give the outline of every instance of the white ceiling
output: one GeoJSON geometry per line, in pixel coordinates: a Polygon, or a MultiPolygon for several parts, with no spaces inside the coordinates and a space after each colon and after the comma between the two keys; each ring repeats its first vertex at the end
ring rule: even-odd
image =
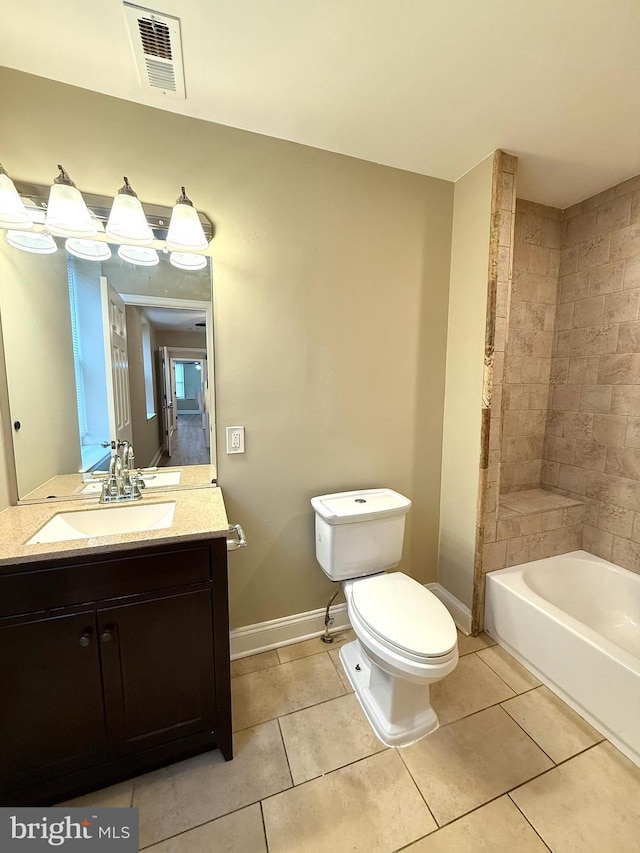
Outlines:
{"type": "Polygon", "coordinates": [[[178,309],[162,308],[145,306],[144,310],[150,322],[156,329],[172,331],[193,331],[205,334],[205,326],[197,326],[198,323],[206,324],[206,315],[204,311],[189,309],[178,309]]]}
{"type": "Polygon", "coordinates": [[[23,71],[160,108],[448,180],[456,180],[498,147],[520,156],[519,196],[563,208],[640,172],[640,0],[156,0],[148,6],[181,19],[187,100],[173,101],[141,88],[120,0],[31,0],[3,4],[0,34],[0,63],[23,71]]]}

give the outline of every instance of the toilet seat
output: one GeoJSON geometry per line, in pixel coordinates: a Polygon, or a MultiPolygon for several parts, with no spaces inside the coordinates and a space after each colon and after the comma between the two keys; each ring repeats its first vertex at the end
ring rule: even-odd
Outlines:
{"type": "Polygon", "coordinates": [[[362,624],[380,644],[396,654],[414,661],[435,664],[446,661],[457,655],[457,632],[451,616],[443,604],[428,590],[415,580],[400,572],[378,574],[349,582],[349,599],[354,612],[362,624]]]}

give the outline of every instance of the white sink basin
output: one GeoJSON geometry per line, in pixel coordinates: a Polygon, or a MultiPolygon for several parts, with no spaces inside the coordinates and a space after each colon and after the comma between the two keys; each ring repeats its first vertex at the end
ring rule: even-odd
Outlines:
{"type": "MultiPolygon", "coordinates": [[[[147,489],[159,488],[171,486],[179,484],[181,479],[181,471],[169,471],[167,472],[151,472],[143,474],[142,478],[145,483],[147,489]]],[[[86,484],[80,493],[97,494],[101,493],[102,484],[100,479],[96,479],[86,484]]]]}
{"type": "Polygon", "coordinates": [[[154,504],[139,504],[59,513],[52,517],[32,538],[27,541],[26,545],[50,543],[101,536],[114,535],[166,528],[172,525],[175,508],[175,502],[154,504]]]}

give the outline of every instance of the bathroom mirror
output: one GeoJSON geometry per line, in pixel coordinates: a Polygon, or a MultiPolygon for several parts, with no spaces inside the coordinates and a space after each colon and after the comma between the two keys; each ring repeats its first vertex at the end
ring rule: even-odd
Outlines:
{"type": "Polygon", "coordinates": [[[110,448],[102,446],[115,438],[133,442],[136,467],[153,469],[144,473],[148,489],[184,488],[210,484],[216,481],[212,314],[212,278],[210,258],[203,270],[180,270],[170,264],[168,254],[159,251],[159,262],[153,266],[138,266],[121,259],[113,245],[110,259],[99,262],[77,258],[65,251],[64,240],[56,238],[57,250],[51,254],[33,254],[15,248],[0,238],[0,307],[18,496],[21,501],[96,497],[99,493],[99,472],[107,467],[110,448]]]}

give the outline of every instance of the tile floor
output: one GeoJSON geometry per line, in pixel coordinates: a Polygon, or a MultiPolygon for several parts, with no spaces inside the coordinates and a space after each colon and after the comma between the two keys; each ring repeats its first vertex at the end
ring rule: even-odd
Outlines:
{"type": "Polygon", "coordinates": [[[438,732],[405,749],[386,749],[372,733],[338,661],[338,645],[353,638],[345,631],[331,648],[314,639],[233,663],[235,759],[226,764],[216,750],[73,801],[74,805],[139,807],[141,846],[151,853],[318,853],[356,851],[367,853],[544,853],[638,853],[640,849],[640,770],[486,636],[459,639],[461,659],[454,673],[432,688],[432,700],[442,722],[438,732]]]}

